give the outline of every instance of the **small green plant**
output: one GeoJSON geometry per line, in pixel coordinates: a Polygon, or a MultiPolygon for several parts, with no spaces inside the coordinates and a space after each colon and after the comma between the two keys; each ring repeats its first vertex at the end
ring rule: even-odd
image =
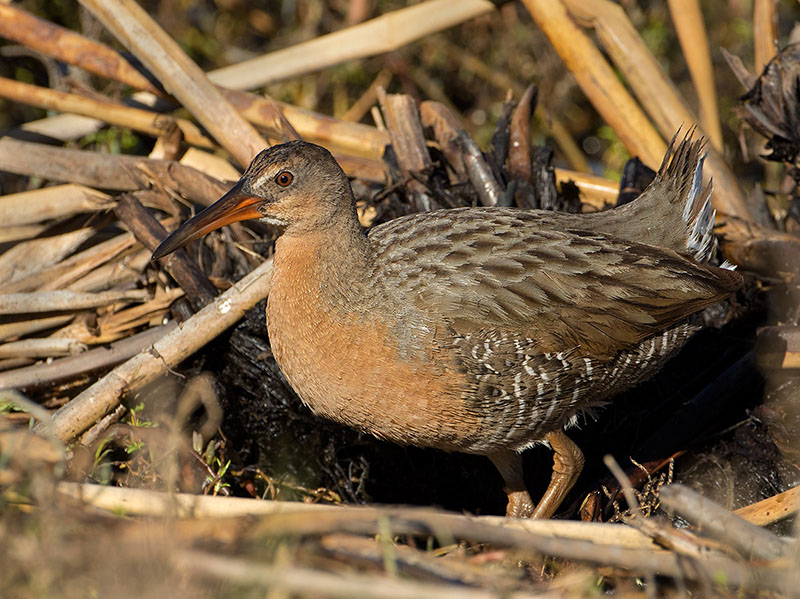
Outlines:
{"type": "Polygon", "coordinates": [[[214,475],[207,475],[203,485],[205,490],[210,490],[210,494],[215,495],[219,494],[222,489],[229,488],[230,484],[223,481],[223,479],[227,472],[232,462],[228,460],[223,464],[221,459],[216,454],[208,464],[214,475]]]}
{"type": "Polygon", "coordinates": [[[145,428],[153,428],[158,426],[157,423],[147,420],[141,418],[140,415],[144,408],[144,403],[141,402],[130,409],[127,418],[128,422],[132,427],[145,428]]]}

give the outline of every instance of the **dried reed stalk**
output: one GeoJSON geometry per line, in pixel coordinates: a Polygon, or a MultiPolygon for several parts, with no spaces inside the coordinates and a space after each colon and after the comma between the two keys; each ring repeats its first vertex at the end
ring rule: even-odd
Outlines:
{"type": "MultiPolygon", "coordinates": [[[[281,512],[256,519],[244,519],[240,522],[224,519],[225,525],[238,527],[237,539],[241,542],[242,537],[253,539],[278,536],[316,536],[340,532],[365,535],[386,534],[387,528],[393,535],[412,534],[431,535],[446,539],[463,539],[499,547],[506,547],[604,566],[623,568],[632,572],[674,577],[679,580],[706,581],[713,575],[718,579],[722,576],[728,586],[780,590],[793,578],[791,565],[779,562],[768,565],[743,563],[727,557],[688,558],[665,551],[646,548],[605,545],[582,539],[562,538],[556,533],[540,533],[518,530],[511,526],[493,526],[477,519],[429,510],[402,508],[367,508],[333,509],[328,508],[315,510],[313,518],[306,512],[281,512]]],[[[593,525],[586,523],[587,530],[591,527],[595,530],[615,525],[593,525]]]]}
{"type": "Polygon", "coordinates": [[[161,29],[148,13],[133,0],[81,0],[82,5],[89,10],[158,77],[164,87],[176,97],[241,165],[246,166],[258,152],[267,145],[265,141],[224,98],[208,80],[200,68],[183,52],[175,41],[161,29]]]}
{"type": "Polygon", "coordinates": [[[162,91],[117,52],[109,47],[97,43],[87,55],[86,39],[77,33],[41,19],[11,4],[0,3],[0,35],[49,56],[57,56],[70,65],[81,61],[92,72],[125,83],[129,86],[156,94],[163,95],[162,91]]]}
{"type": "Polygon", "coordinates": [[[34,238],[49,228],[45,225],[22,225],[20,226],[12,226],[6,227],[0,226],[0,243],[6,243],[34,238]]]}
{"type": "Polygon", "coordinates": [[[598,112],[614,130],[630,153],[639,156],[646,164],[659,165],[667,147],[646,116],[621,83],[617,76],[585,33],[573,22],[561,0],[522,0],[532,17],[548,38],[598,112]]]}
{"type": "MultiPolygon", "coordinates": [[[[153,90],[151,85],[140,84],[142,80],[129,76],[131,70],[138,74],[119,53],[109,47],[24,12],[15,7],[3,6],[6,10],[21,14],[20,27],[34,30],[34,35],[24,32],[16,37],[10,31],[9,38],[22,40],[27,47],[107,78],[125,83],[139,89],[153,90]],[[51,39],[61,39],[65,32],[69,33],[69,43],[64,45],[47,43],[51,39]],[[126,64],[127,69],[117,68],[118,64],[126,64]]],[[[375,129],[355,123],[344,123],[323,115],[282,103],[274,102],[304,138],[359,157],[379,157],[388,137],[382,133],[375,139],[375,129]]],[[[28,131],[67,140],[84,135],[99,128],[100,121],[74,115],[60,115],[34,123],[29,123],[19,128],[21,136],[28,131]]],[[[226,97],[247,119],[273,133],[278,130],[275,125],[277,119],[273,106],[265,99],[253,94],[231,90],[219,89],[226,97]]]]}
{"type": "Polygon", "coordinates": [[[187,143],[205,148],[213,148],[217,145],[206,136],[201,131],[193,122],[183,119],[166,116],[146,110],[124,106],[107,101],[100,101],[75,94],[65,93],[0,77],[0,97],[37,107],[96,118],[107,123],[125,127],[157,137],[166,132],[171,125],[176,125],[187,143]]]}
{"type": "Polygon", "coordinates": [[[709,137],[714,148],[718,151],[723,150],[722,130],[717,105],[718,103],[713,70],[705,24],[698,0],[669,0],[669,8],[682,49],[700,103],[700,116],[703,130],[709,137]]]}
{"type": "Polygon", "coordinates": [[[79,291],[93,291],[116,286],[135,280],[150,262],[151,252],[144,248],[134,252],[121,254],[118,260],[111,261],[98,268],[93,269],[67,285],[67,289],[79,291]]]}
{"type": "MultiPolygon", "coordinates": [[[[27,320],[0,324],[0,341],[36,333],[63,325],[73,320],[74,315],[59,315],[27,320]]],[[[0,388],[4,388],[1,383],[0,388]]]]}
{"type": "Polygon", "coordinates": [[[29,388],[40,387],[67,380],[116,365],[138,354],[177,327],[177,323],[173,322],[163,326],[150,328],[140,333],[122,339],[108,346],[97,347],[74,356],[62,358],[51,363],[38,364],[0,373],[0,389],[11,388],[29,388]]]}
{"type": "MultiPolygon", "coordinates": [[[[198,495],[186,493],[166,493],[143,489],[134,489],[68,482],[59,482],[57,489],[59,493],[75,498],[95,507],[113,512],[123,512],[127,514],[158,517],[173,514],[183,518],[214,519],[225,519],[256,516],[305,513],[337,513],[346,518],[348,514],[369,511],[380,513],[390,508],[333,505],[265,500],[255,500],[246,498],[198,495]]],[[[438,512],[450,519],[465,523],[474,522],[504,528],[526,531],[532,534],[549,535],[571,539],[590,541],[602,545],[649,549],[656,548],[651,540],[632,528],[618,524],[554,520],[511,519],[495,516],[470,516],[438,512]]],[[[406,511],[411,518],[416,513],[433,514],[431,509],[409,508],[406,511]]]]}
{"type": "Polygon", "coordinates": [[[760,526],[765,526],[779,521],[798,513],[800,510],[800,487],[796,486],[788,490],[753,504],[737,509],[733,513],[751,523],[760,526]]]}
{"type": "Polygon", "coordinates": [[[98,211],[113,208],[115,202],[108,195],[81,185],[67,184],[0,196],[0,223],[5,227],[33,224],[55,219],[63,218],[77,214],[98,211]]]}
{"type": "Polygon", "coordinates": [[[790,544],[785,540],[741,518],[689,488],[682,485],[674,484],[663,487],[659,493],[659,498],[666,509],[679,514],[697,526],[705,535],[726,543],[737,550],[744,558],[769,561],[787,557],[790,551],[790,544]]]}
{"type": "Polygon", "coordinates": [[[0,345],[0,359],[11,358],[40,358],[57,357],[70,355],[74,355],[86,350],[86,345],[76,339],[62,338],[53,338],[33,339],[11,342],[0,345]]]}
{"type": "Polygon", "coordinates": [[[455,3],[450,0],[432,0],[387,13],[363,23],[211,72],[208,76],[213,83],[229,89],[251,89],[277,81],[299,76],[347,61],[389,52],[426,36],[495,10],[493,3],[487,0],[465,0],[455,3]]]}
{"type": "Polygon", "coordinates": [[[374,599],[410,599],[422,597],[434,597],[438,599],[541,599],[542,594],[519,591],[498,591],[448,582],[419,581],[407,578],[388,577],[384,574],[374,575],[326,572],[317,568],[305,568],[297,566],[271,565],[259,561],[223,556],[209,552],[192,550],[179,550],[169,556],[174,566],[186,576],[223,580],[235,585],[262,587],[270,593],[279,593],[285,596],[299,596],[374,599]]]}
{"type": "MultiPolygon", "coordinates": [[[[663,133],[670,137],[681,127],[696,121],[645,45],[620,6],[606,0],[563,0],[573,15],[582,21],[591,23],[603,44],[663,133]]],[[[707,179],[713,176],[715,187],[713,202],[718,211],[718,218],[725,223],[727,233],[740,237],[750,237],[751,231],[746,227],[753,221],[748,207],[735,176],[718,153],[709,147],[706,174],[707,179]]],[[[571,37],[551,41],[564,47],[559,52],[568,52],[573,64],[570,68],[580,82],[585,78],[590,80],[585,89],[590,89],[597,99],[590,98],[597,109],[607,118],[598,102],[604,100],[604,95],[597,95],[594,84],[601,74],[606,75],[609,68],[594,46],[584,50],[593,60],[574,56],[576,45],[571,37]],[[574,69],[581,70],[580,76],[574,69]]],[[[644,129],[638,132],[651,150],[655,148],[651,134],[655,132],[649,122],[642,122],[644,129]]],[[[656,157],[646,153],[636,152],[646,164],[659,165],[663,154],[663,143],[656,157]]],[[[582,36],[588,45],[592,45],[582,32],[572,25],[574,34],[582,36]]],[[[567,17],[559,11],[553,10],[558,16],[560,24],[567,17]]],[[[526,4],[540,3],[544,0],[526,0],[526,4]]],[[[613,108],[628,109],[627,105],[618,105],[613,108]]],[[[636,132],[626,127],[625,135],[636,132]]],[[[609,121],[619,136],[616,125],[609,121]]],[[[625,92],[627,102],[632,100],[625,92]]],[[[614,85],[622,87],[616,79],[614,85]]],[[[637,105],[636,113],[642,115],[637,105]]],[[[614,114],[615,109],[605,109],[614,114]]],[[[627,142],[620,136],[627,147],[627,142]]]]}
{"type": "Polygon", "coordinates": [[[572,183],[579,189],[581,196],[581,201],[597,210],[602,210],[615,205],[619,192],[619,184],[604,178],[579,172],[555,168],[555,175],[560,186],[566,183],[572,183]]]}
{"type": "Polygon", "coordinates": [[[769,61],[776,55],[778,38],[778,25],[777,0],[755,0],[753,8],[754,67],[756,75],[760,74],[769,61]]]}
{"type": "Polygon", "coordinates": [[[0,135],[25,141],[46,142],[60,141],[65,142],[72,141],[81,137],[91,135],[101,130],[106,125],[101,120],[71,114],[60,114],[28,122],[0,131],[0,135]]]}
{"type": "Polygon", "coordinates": [[[6,293],[10,291],[6,284],[31,276],[42,269],[59,262],[66,256],[70,254],[88,239],[97,232],[93,228],[76,229],[64,234],[21,242],[15,245],[0,255],[0,283],[4,283],[2,291],[6,293]]]}
{"type": "Polygon", "coordinates": [[[189,148],[179,160],[180,164],[193,168],[211,177],[223,182],[232,181],[237,181],[241,174],[238,170],[233,167],[228,161],[214,154],[195,148],[189,148]]]}
{"type": "Polygon", "coordinates": [[[133,289],[135,290],[109,291],[90,293],[65,290],[47,291],[28,293],[5,293],[0,295],[0,315],[39,313],[61,311],[73,311],[98,307],[119,302],[146,301],[150,293],[146,290],[133,289]]]}
{"type": "MultiPolygon", "coordinates": [[[[77,254],[14,282],[4,287],[4,291],[8,293],[16,293],[40,290],[54,290],[67,287],[94,269],[120,255],[134,244],[135,240],[130,234],[123,234],[97,244],[77,254]]],[[[95,291],[98,289],[81,289],[73,288],[74,291],[95,291]]]]}

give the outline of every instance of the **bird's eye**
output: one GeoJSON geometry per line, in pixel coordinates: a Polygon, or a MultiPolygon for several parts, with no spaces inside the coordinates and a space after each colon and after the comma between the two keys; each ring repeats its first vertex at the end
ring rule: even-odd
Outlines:
{"type": "Polygon", "coordinates": [[[293,173],[286,171],[282,171],[275,177],[275,181],[279,186],[284,187],[288,187],[292,183],[293,179],[293,173]]]}

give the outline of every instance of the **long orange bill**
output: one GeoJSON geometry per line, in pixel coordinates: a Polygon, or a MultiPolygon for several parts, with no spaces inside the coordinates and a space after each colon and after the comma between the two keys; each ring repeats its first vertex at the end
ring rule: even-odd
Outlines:
{"type": "Polygon", "coordinates": [[[215,203],[203,210],[187,221],[163,240],[153,253],[151,260],[155,261],[171,253],[190,242],[225,225],[244,220],[261,217],[257,207],[260,199],[242,192],[242,185],[241,180],[215,203]]]}

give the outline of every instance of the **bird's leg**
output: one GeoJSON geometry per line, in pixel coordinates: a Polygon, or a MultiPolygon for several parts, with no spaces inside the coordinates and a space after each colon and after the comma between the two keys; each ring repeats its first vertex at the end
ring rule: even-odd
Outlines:
{"type": "Polygon", "coordinates": [[[505,483],[505,491],[508,497],[506,516],[511,517],[525,518],[530,517],[534,510],[534,505],[523,480],[522,457],[519,453],[512,451],[494,453],[489,457],[501,474],[505,483]]]}
{"type": "Polygon", "coordinates": [[[584,458],[583,454],[576,444],[570,440],[562,430],[546,434],[546,438],[554,452],[554,461],[552,477],[547,489],[532,514],[531,518],[544,519],[549,518],[554,514],[566,495],[575,483],[582,470],[584,463],[584,458]]]}

